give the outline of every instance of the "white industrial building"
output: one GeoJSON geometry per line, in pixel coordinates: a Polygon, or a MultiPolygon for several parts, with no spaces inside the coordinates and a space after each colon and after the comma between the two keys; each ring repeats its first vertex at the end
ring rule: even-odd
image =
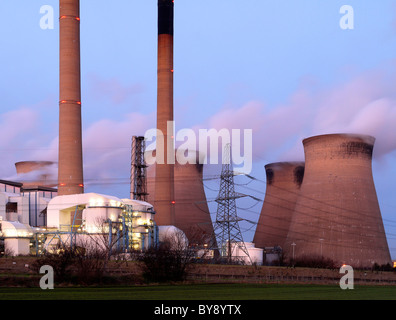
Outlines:
{"type": "Polygon", "coordinates": [[[56,194],[56,189],[51,188],[30,186],[29,188],[24,189],[22,183],[4,180],[0,180],[0,237],[3,241],[3,249],[7,249],[7,254],[24,255],[31,253],[30,248],[30,243],[33,236],[34,228],[45,226],[46,214],[46,209],[49,202],[56,194]]]}
{"type": "Polygon", "coordinates": [[[100,245],[104,249],[121,252],[126,252],[132,250],[144,250],[158,242],[158,232],[154,220],[154,210],[152,205],[146,202],[128,199],[120,199],[116,197],[94,193],[78,194],[58,196],[49,201],[47,211],[47,227],[37,232],[36,236],[38,240],[37,248],[38,254],[58,248],[60,243],[68,245],[72,243],[77,246],[90,247],[100,245]]]}
{"type": "MultiPolygon", "coordinates": [[[[244,242],[244,243],[232,243],[231,246],[231,256],[233,260],[241,262],[244,264],[249,265],[255,264],[258,265],[262,265],[263,263],[263,253],[264,249],[255,247],[254,243],[248,242],[244,242]],[[242,248],[242,247],[244,245],[249,255],[249,257],[242,248]]],[[[228,246],[227,243],[225,247],[226,249],[225,254],[227,257],[228,253],[228,246]]]]}
{"type": "Polygon", "coordinates": [[[48,250],[57,246],[61,243],[68,245],[73,240],[75,245],[83,242],[87,245],[87,240],[102,237],[110,237],[112,242],[111,246],[125,251],[146,249],[158,242],[158,229],[154,221],[155,212],[153,206],[146,202],[128,199],[120,199],[116,197],[94,193],[57,196],[55,188],[30,186],[24,189],[22,183],[3,180],[0,180],[0,239],[3,245],[2,252],[13,255],[41,254],[44,250],[48,250]]]}

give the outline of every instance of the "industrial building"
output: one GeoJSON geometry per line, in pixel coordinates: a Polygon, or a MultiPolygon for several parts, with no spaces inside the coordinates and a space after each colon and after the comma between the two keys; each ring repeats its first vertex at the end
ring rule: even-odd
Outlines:
{"type": "Polygon", "coordinates": [[[4,238],[4,245],[8,253],[16,254],[29,254],[29,242],[33,237],[34,227],[42,227],[46,225],[46,217],[47,207],[52,198],[56,196],[56,189],[38,186],[36,187],[30,186],[25,189],[23,184],[19,182],[0,180],[0,238],[4,238]]]}
{"type": "Polygon", "coordinates": [[[120,252],[129,252],[133,250],[143,250],[149,248],[158,242],[158,230],[155,223],[153,206],[148,203],[141,201],[129,199],[119,199],[115,197],[93,193],[86,193],[82,194],[78,194],[58,196],[51,200],[48,206],[48,220],[46,229],[40,235],[47,235],[46,240],[39,249],[41,251],[50,248],[56,248],[60,242],[63,244],[73,240],[75,245],[89,248],[92,244],[104,246],[110,246],[111,248],[104,247],[100,249],[111,249],[120,252]],[[108,243],[100,242],[104,236],[108,243]]]}
{"type": "Polygon", "coordinates": [[[264,256],[264,249],[255,247],[255,244],[251,242],[243,242],[246,252],[240,248],[242,248],[241,244],[237,242],[232,242],[231,246],[225,245],[226,251],[226,255],[228,255],[228,250],[230,249],[232,253],[233,260],[242,264],[247,265],[262,265],[264,256]]]}
{"type": "Polygon", "coordinates": [[[7,199],[0,203],[1,214],[0,219],[0,237],[4,239],[4,248],[8,254],[14,255],[41,254],[47,251],[52,251],[60,245],[78,245],[88,247],[99,241],[90,241],[90,245],[86,242],[95,238],[107,237],[114,235],[112,246],[116,250],[126,252],[133,250],[144,250],[158,243],[158,230],[155,223],[153,206],[146,202],[129,199],[119,199],[115,197],[91,193],[57,196],[50,199],[41,197],[39,192],[34,193],[39,202],[32,205],[30,201],[31,192],[18,191],[20,184],[2,181],[1,186],[6,188],[8,192],[0,192],[1,200],[7,199]],[[41,206],[45,208],[46,224],[29,223],[29,218],[35,217],[34,222],[40,217],[40,212],[36,210],[31,211],[41,206]]]}

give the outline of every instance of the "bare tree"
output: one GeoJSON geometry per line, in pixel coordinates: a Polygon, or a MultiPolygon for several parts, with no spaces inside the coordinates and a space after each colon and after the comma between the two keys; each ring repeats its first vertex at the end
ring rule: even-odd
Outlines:
{"type": "Polygon", "coordinates": [[[143,276],[149,281],[159,282],[176,281],[181,281],[185,279],[192,259],[195,255],[195,251],[188,247],[188,241],[183,231],[177,230],[163,239],[157,247],[153,247],[143,252],[140,258],[142,265],[143,276]]]}
{"type": "Polygon", "coordinates": [[[203,230],[197,226],[193,226],[188,229],[187,233],[189,240],[189,244],[190,250],[193,250],[196,259],[202,259],[213,258],[213,249],[215,240],[213,235],[207,233],[203,230]]]}

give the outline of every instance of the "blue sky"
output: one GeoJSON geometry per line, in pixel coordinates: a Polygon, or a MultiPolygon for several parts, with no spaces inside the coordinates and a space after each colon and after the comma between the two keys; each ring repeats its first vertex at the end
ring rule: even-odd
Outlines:
{"type": "MultiPolygon", "coordinates": [[[[396,259],[396,170],[395,166],[396,84],[396,0],[371,1],[305,0],[200,0],[175,0],[174,95],[176,128],[252,128],[254,133],[254,164],[252,175],[265,181],[264,164],[285,160],[301,160],[303,156],[301,140],[311,135],[340,132],[370,133],[377,138],[373,172],[392,257],[396,259]],[[342,30],[339,25],[341,5],[352,5],[354,12],[354,30],[342,30]]],[[[129,192],[130,139],[132,135],[142,135],[148,129],[155,127],[156,95],[157,16],[155,0],[120,0],[111,2],[102,0],[81,0],[81,29],[82,89],[85,179],[88,190],[114,194],[126,198],[129,192]]],[[[1,60],[0,150],[2,179],[15,176],[14,162],[28,160],[57,160],[58,105],[58,0],[4,0],[0,2],[1,60]],[[39,23],[42,16],[39,8],[48,4],[55,9],[55,29],[42,30],[39,23]]],[[[247,201],[241,207],[252,207],[251,211],[240,211],[240,215],[256,222],[262,205],[247,201]]],[[[265,184],[256,180],[248,185],[255,191],[239,186],[240,191],[264,198],[265,184]]],[[[246,240],[251,241],[255,226],[246,222],[243,226],[246,240]]],[[[210,180],[206,182],[208,198],[214,198],[217,182],[210,180]]],[[[244,177],[238,183],[245,184],[244,177]]]]}

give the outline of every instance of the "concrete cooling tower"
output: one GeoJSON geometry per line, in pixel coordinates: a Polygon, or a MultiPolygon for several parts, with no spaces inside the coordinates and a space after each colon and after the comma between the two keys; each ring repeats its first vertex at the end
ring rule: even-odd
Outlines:
{"type": "Polygon", "coordinates": [[[286,240],[295,206],[303,179],[304,173],[304,162],[280,162],[278,163],[272,163],[265,166],[267,180],[265,197],[253,241],[258,248],[272,247],[279,246],[283,248],[286,240]]]}
{"type": "Polygon", "coordinates": [[[306,138],[303,142],[305,157],[305,169],[304,178],[293,216],[285,248],[288,253],[289,258],[307,256],[321,256],[332,259],[335,263],[361,267],[371,267],[374,263],[385,264],[392,262],[390,256],[372,174],[372,156],[375,139],[370,136],[346,134],[331,134],[306,138]]]}
{"type": "MultiPolygon", "coordinates": [[[[198,154],[196,152],[196,164],[187,163],[185,164],[176,163],[174,166],[174,200],[172,204],[174,211],[174,226],[182,230],[186,235],[190,241],[200,240],[203,235],[205,240],[213,236],[213,228],[211,218],[206,199],[203,183],[203,165],[199,163],[198,154]]],[[[153,204],[156,197],[155,181],[156,173],[156,166],[152,165],[147,168],[147,182],[148,202],[153,204]]],[[[169,221],[160,214],[156,214],[155,219],[157,225],[168,225],[169,221]]]]}
{"type": "Polygon", "coordinates": [[[53,187],[57,187],[57,178],[54,173],[54,169],[56,166],[56,162],[46,161],[23,161],[15,163],[17,173],[21,178],[24,188],[29,187],[38,186],[53,187]]]}

